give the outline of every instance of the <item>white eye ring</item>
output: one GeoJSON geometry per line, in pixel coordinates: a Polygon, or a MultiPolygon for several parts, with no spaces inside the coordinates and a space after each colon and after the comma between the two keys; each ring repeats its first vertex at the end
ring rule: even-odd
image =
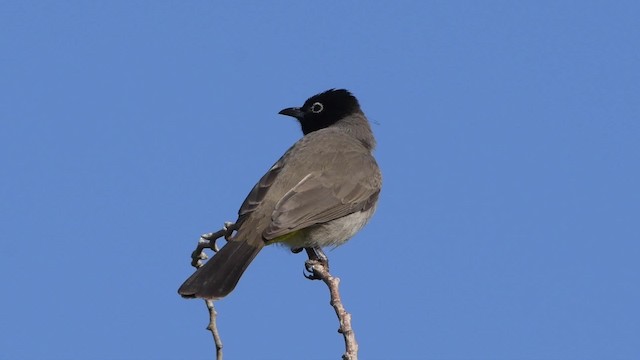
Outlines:
{"type": "Polygon", "coordinates": [[[324,107],[322,103],[318,102],[316,102],[310,107],[311,112],[315,113],[319,113],[323,111],[324,107]]]}

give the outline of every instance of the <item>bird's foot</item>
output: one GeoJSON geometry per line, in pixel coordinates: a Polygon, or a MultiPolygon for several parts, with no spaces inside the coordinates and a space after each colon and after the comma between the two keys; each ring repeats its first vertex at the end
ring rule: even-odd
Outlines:
{"type": "Polygon", "coordinates": [[[322,277],[318,275],[316,269],[315,271],[315,266],[321,266],[326,268],[328,265],[327,263],[320,260],[310,259],[305,261],[305,271],[303,271],[303,276],[308,279],[311,280],[320,280],[323,278],[322,277]]]}
{"type": "Polygon", "coordinates": [[[315,269],[316,266],[320,266],[324,267],[327,272],[329,271],[329,262],[328,258],[324,252],[318,247],[312,248],[305,248],[309,258],[305,263],[306,274],[303,270],[303,275],[310,280],[318,280],[323,279],[317,273],[315,269]]]}

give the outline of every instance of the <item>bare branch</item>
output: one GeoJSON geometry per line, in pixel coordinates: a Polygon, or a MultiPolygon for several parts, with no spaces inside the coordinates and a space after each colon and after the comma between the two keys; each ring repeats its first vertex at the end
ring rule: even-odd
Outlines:
{"type": "Polygon", "coordinates": [[[223,354],[222,350],[223,346],[217,327],[217,313],[215,309],[213,300],[209,300],[205,299],[205,302],[210,316],[210,320],[209,324],[206,328],[212,333],[216,349],[216,360],[223,360],[223,354]]]}
{"type": "Polygon", "coordinates": [[[233,233],[237,228],[236,224],[231,222],[225,222],[223,228],[216,232],[212,233],[208,233],[201,235],[196,249],[191,254],[192,259],[191,266],[198,268],[203,265],[201,261],[207,258],[206,254],[202,251],[205,249],[211,249],[215,252],[219,252],[219,248],[217,244],[217,240],[223,236],[227,242],[233,234],[233,233]]]}
{"type": "Polygon", "coordinates": [[[345,344],[345,352],[342,356],[342,360],[357,360],[358,356],[358,345],[355,338],[355,334],[351,325],[351,315],[347,312],[342,303],[338,287],[339,287],[340,279],[331,275],[328,269],[328,262],[314,259],[307,260],[307,268],[313,272],[313,277],[322,281],[328,286],[330,293],[330,304],[334,309],[338,318],[340,325],[338,332],[343,335],[345,344]]]}
{"type": "MultiPolygon", "coordinates": [[[[202,260],[208,259],[204,249],[210,248],[216,253],[219,249],[216,243],[217,239],[224,237],[227,241],[236,229],[235,223],[225,222],[223,229],[220,230],[214,233],[209,233],[201,235],[196,249],[192,254],[192,266],[198,268],[202,266],[203,264],[202,260]]],[[[217,313],[215,309],[213,300],[204,299],[209,313],[210,321],[207,327],[207,330],[211,331],[216,349],[216,360],[223,360],[223,354],[222,350],[223,346],[222,341],[217,326],[217,313]]]]}

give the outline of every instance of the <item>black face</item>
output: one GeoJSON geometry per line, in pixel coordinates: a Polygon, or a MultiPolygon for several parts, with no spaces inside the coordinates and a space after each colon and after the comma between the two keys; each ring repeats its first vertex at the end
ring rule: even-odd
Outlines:
{"type": "Polygon", "coordinates": [[[355,97],[348,91],[344,89],[332,89],[327,91],[313,96],[308,99],[301,108],[290,108],[282,110],[279,114],[282,114],[296,117],[302,126],[302,130],[305,135],[314,131],[322,129],[330,126],[347,116],[360,111],[359,103],[355,97]]]}

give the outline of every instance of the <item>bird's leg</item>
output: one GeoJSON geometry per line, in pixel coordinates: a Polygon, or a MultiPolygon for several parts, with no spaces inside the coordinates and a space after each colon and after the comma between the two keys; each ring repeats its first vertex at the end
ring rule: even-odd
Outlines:
{"type": "Polygon", "coordinates": [[[305,249],[309,258],[305,263],[305,269],[309,274],[304,273],[304,275],[307,279],[314,280],[319,280],[322,278],[316,275],[313,269],[313,265],[320,265],[324,267],[328,272],[329,268],[329,261],[326,255],[320,247],[308,247],[303,249],[305,249]]]}
{"type": "Polygon", "coordinates": [[[324,252],[320,247],[311,247],[309,248],[305,248],[306,251],[309,258],[309,260],[314,260],[319,262],[328,267],[328,258],[324,252]]]}

